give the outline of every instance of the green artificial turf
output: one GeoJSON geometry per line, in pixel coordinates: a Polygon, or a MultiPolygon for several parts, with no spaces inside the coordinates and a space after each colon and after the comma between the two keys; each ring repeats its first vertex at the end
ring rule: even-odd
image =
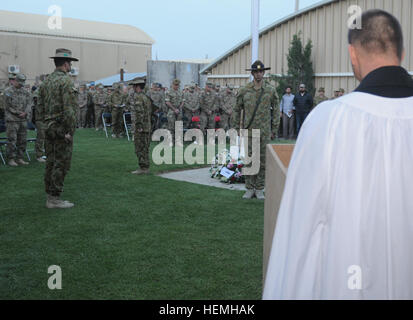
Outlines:
{"type": "Polygon", "coordinates": [[[62,197],[75,203],[75,207],[68,210],[46,210],[43,179],[44,165],[32,160],[30,166],[13,168],[0,164],[0,299],[260,299],[262,287],[262,250],[264,202],[256,200],[242,200],[242,192],[222,189],[169,180],[156,176],[158,172],[190,167],[186,165],[170,165],[152,166],[150,176],[136,176],[129,173],[137,168],[137,160],[132,142],[122,139],[106,139],[103,133],[87,129],[77,130],[71,170],[65,179],[65,191],[62,197]],[[50,265],[59,265],[62,270],[62,290],[49,290],[47,283],[50,276],[47,272],[50,265]]]}

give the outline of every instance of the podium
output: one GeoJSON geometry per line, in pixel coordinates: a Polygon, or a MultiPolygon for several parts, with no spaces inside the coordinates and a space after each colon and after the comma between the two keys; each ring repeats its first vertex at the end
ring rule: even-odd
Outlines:
{"type": "Polygon", "coordinates": [[[291,144],[277,144],[275,145],[267,145],[266,158],[265,197],[266,195],[264,211],[265,212],[264,219],[263,259],[263,281],[265,281],[266,274],[269,257],[271,250],[274,232],[278,213],[284,189],[288,166],[295,146],[291,144]]]}

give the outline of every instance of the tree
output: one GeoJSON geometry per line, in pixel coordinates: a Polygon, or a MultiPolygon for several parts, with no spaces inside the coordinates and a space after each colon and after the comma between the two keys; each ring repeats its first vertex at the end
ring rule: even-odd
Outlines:
{"type": "Polygon", "coordinates": [[[315,91],[314,84],[314,76],[313,65],[311,60],[312,46],[311,40],[308,41],[304,48],[301,38],[301,30],[298,34],[294,35],[289,50],[287,57],[288,67],[288,71],[286,75],[279,76],[275,75],[270,75],[270,78],[278,82],[277,91],[280,97],[284,94],[285,88],[288,85],[292,87],[293,92],[296,91],[301,83],[305,84],[309,93],[314,96],[315,91]]]}

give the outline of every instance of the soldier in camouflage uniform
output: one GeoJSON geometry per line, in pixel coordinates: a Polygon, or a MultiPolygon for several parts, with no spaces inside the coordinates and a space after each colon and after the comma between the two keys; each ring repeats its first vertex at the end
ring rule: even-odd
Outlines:
{"type": "Polygon", "coordinates": [[[278,98],[275,89],[271,85],[264,83],[263,78],[266,70],[270,69],[265,67],[261,61],[257,60],[247,71],[251,71],[254,81],[249,83],[239,91],[237,98],[233,116],[233,124],[235,129],[240,129],[242,124],[242,129],[248,129],[248,148],[249,156],[252,156],[252,129],[260,129],[260,169],[258,175],[246,176],[246,185],[247,191],[243,198],[250,199],[255,196],[261,200],[265,199],[263,190],[265,185],[265,159],[266,145],[275,137],[278,130],[280,116],[278,104],[278,98]],[[271,107],[275,111],[271,125],[271,107]],[[241,111],[243,111],[244,118],[241,120],[241,111]]]}
{"type": "Polygon", "coordinates": [[[25,165],[29,164],[22,159],[26,150],[27,138],[27,120],[30,118],[32,106],[32,99],[31,94],[24,89],[24,84],[27,78],[22,74],[17,74],[12,86],[6,89],[4,93],[5,98],[5,111],[6,131],[8,142],[6,151],[9,162],[7,163],[11,166],[16,167],[18,164],[25,165]]]}
{"type": "Polygon", "coordinates": [[[135,152],[138,158],[139,168],[138,170],[132,172],[132,174],[148,174],[150,165],[149,151],[151,139],[151,131],[152,127],[151,123],[152,117],[155,107],[152,103],[151,99],[144,93],[145,82],[142,78],[131,82],[130,84],[133,85],[134,91],[129,97],[127,103],[128,107],[131,110],[135,124],[134,140],[135,148],[135,152]]]}
{"type": "Polygon", "coordinates": [[[319,95],[314,98],[314,108],[322,102],[329,100],[330,99],[326,96],[325,95],[325,89],[322,87],[320,87],[318,91],[319,95]]]}
{"type": "Polygon", "coordinates": [[[46,153],[45,188],[47,195],[46,207],[51,209],[56,208],[64,209],[73,207],[74,204],[60,199],[60,196],[63,191],[64,181],[66,175],[70,168],[71,164],[73,145],[73,138],[76,127],[78,102],[77,91],[69,75],[72,61],[78,61],[78,59],[72,57],[71,51],[66,49],[57,49],[55,56],[51,57],[54,61],[56,68],[54,72],[47,77],[40,87],[39,92],[39,99],[38,103],[44,111],[44,118],[46,129],[46,134],[45,147],[46,153]]]}
{"type": "Polygon", "coordinates": [[[161,91],[161,85],[157,83],[153,83],[149,94],[152,101],[156,109],[156,113],[158,114],[158,118],[157,129],[161,128],[165,128],[165,122],[161,121],[163,117],[166,117],[167,111],[166,113],[165,96],[165,95],[162,89],[161,91]]]}
{"type": "Polygon", "coordinates": [[[86,125],[86,120],[88,100],[88,94],[86,90],[86,85],[81,85],[79,90],[80,90],[79,94],[78,95],[78,119],[77,124],[78,128],[86,128],[87,124],[86,125]]]}
{"type": "Polygon", "coordinates": [[[94,107],[95,121],[95,125],[96,131],[103,128],[102,118],[102,114],[103,114],[105,108],[106,98],[105,94],[103,90],[103,85],[99,84],[97,87],[97,91],[95,95],[94,96],[94,107]]]}
{"type": "Polygon", "coordinates": [[[205,133],[205,128],[208,127],[208,129],[215,129],[215,117],[218,111],[217,107],[220,107],[217,101],[218,99],[217,95],[214,89],[214,85],[211,83],[207,83],[205,89],[200,98],[200,108],[201,116],[200,114],[201,125],[200,123],[201,130],[205,133]]]}
{"type": "Polygon", "coordinates": [[[90,128],[94,127],[95,122],[94,115],[94,101],[96,92],[94,84],[89,87],[88,94],[86,118],[86,124],[85,128],[90,128]]]}
{"type": "Polygon", "coordinates": [[[199,116],[199,96],[195,91],[195,86],[190,86],[188,90],[188,92],[186,92],[184,96],[185,102],[183,107],[184,113],[186,120],[184,124],[184,128],[189,128],[192,122],[192,118],[196,116],[199,116]]]}
{"type": "Polygon", "coordinates": [[[180,84],[180,80],[175,79],[172,84],[171,89],[166,93],[165,98],[165,102],[168,108],[167,119],[168,117],[168,129],[172,135],[172,144],[175,140],[175,121],[182,121],[182,108],[185,101],[182,93],[179,89],[180,84]]]}
{"type": "Polygon", "coordinates": [[[123,89],[120,83],[116,83],[114,86],[114,92],[111,94],[109,103],[111,107],[112,113],[112,126],[113,132],[112,137],[116,138],[120,138],[124,131],[123,120],[123,108],[125,107],[126,97],[124,93],[123,94],[123,89]]]}
{"type": "Polygon", "coordinates": [[[226,90],[226,92],[222,95],[221,102],[221,114],[220,127],[224,129],[226,131],[230,129],[231,127],[230,121],[236,102],[236,97],[233,92],[233,88],[230,84],[226,90]]]}

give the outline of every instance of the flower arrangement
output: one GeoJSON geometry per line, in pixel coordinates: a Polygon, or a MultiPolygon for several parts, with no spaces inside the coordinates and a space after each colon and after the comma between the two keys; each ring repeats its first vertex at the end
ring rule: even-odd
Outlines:
{"type": "Polygon", "coordinates": [[[242,169],[245,165],[241,159],[233,160],[230,153],[228,150],[224,150],[224,151],[216,155],[212,162],[211,169],[210,168],[211,177],[218,179],[222,182],[231,184],[238,183],[245,183],[245,177],[242,173],[242,169]]]}

